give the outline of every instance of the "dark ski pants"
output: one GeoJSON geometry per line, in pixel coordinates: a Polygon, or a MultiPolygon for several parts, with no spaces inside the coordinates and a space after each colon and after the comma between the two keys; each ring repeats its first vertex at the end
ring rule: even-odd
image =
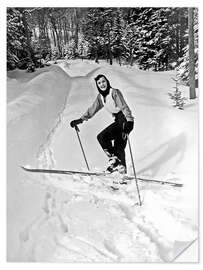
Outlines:
{"type": "Polygon", "coordinates": [[[125,149],[127,141],[127,138],[123,132],[123,126],[126,121],[126,119],[123,113],[119,112],[120,113],[114,114],[115,118],[115,122],[110,125],[97,135],[97,138],[101,146],[107,155],[109,157],[113,155],[117,156],[121,161],[122,165],[126,166],[125,153],[125,149]]]}

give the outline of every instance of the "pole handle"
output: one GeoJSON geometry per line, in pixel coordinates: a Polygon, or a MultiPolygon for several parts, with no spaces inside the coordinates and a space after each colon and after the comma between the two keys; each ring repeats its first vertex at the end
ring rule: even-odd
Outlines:
{"type": "Polygon", "coordinates": [[[80,132],[80,130],[76,124],[75,127],[76,132],[80,132]]]}

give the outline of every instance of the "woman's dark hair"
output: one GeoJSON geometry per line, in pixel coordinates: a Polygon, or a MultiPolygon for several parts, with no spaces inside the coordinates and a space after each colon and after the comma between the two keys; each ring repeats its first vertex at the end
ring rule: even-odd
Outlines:
{"type": "Polygon", "coordinates": [[[105,75],[101,74],[98,75],[94,78],[96,83],[97,88],[100,94],[105,97],[108,95],[111,87],[109,80],[107,79],[105,75]],[[97,81],[101,78],[104,77],[107,82],[107,89],[104,91],[100,90],[99,86],[97,85],[97,81]]]}

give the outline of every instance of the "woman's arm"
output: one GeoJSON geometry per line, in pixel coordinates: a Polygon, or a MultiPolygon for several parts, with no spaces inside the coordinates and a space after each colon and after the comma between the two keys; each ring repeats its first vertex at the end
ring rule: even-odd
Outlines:
{"type": "Polygon", "coordinates": [[[127,121],[134,121],[134,116],[133,118],[132,113],[129,107],[124,99],[124,98],[120,90],[116,89],[114,89],[113,93],[112,91],[112,96],[115,102],[115,105],[120,108],[123,113],[125,116],[127,121]]]}
{"type": "Polygon", "coordinates": [[[94,116],[103,106],[103,104],[101,100],[100,95],[97,95],[97,97],[93,104],[92,104],[82,116],[81,119],[83,120],[87,120],[94,116]]]}

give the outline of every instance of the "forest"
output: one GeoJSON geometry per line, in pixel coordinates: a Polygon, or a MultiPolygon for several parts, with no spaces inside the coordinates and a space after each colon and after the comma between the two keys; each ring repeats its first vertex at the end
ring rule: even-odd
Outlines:
{"type": "Polygon", "coordinates": [[[25,8],[9,7],[7,10],[7,70],[11,70],[16,68],[25,69],[32,67],[34,72],[35,68],[42,67],[52,61],[56,64],[58,59],[92,59],[97,63],[101,60],[106,60],[111,66],[115,61],[121,65],[127,65],[131,66],[136,65],[142,70],[165,71],[176,69],[179,77],[185,84],[189,84],[190,79],[189,73],[197,82],[198,70],[198,8],[177,7],[171,8],[136,7],[132,8],[61,8],[45,7],[25,8]]]}

